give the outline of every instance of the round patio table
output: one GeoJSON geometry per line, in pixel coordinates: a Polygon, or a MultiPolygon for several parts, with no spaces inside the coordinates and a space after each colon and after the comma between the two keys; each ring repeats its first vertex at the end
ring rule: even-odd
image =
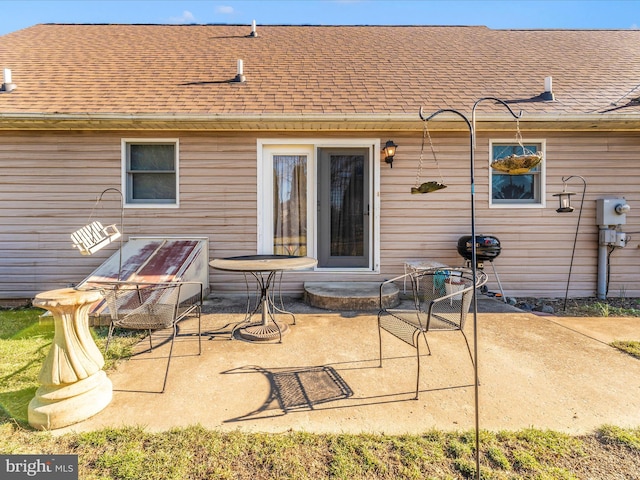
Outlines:
{"type": "Polygon", "coordinates": [[[292,313],[276,306],[273,300],[272,283],[276,274],[289,271],[309,269],[317,266],[317,260],[313,258],[283,255],[249,255],[215,259],[209,263],[212,268],[223,271],[250,273],[256,280],[259,293],[259,299],[255,309],[251,312],[247,311],[247,317],[245,321],[248,325],[240,328],[234,328],[243,339],[251,341],[269,341],[277,339],[281,342],[282,336],[288,332],[288,325],[279,321],[275,318],[273,310],[294,316],[292,313]],[[252,323],[250,318],[260,310],[261,319],[260,323],[252,323]]]}

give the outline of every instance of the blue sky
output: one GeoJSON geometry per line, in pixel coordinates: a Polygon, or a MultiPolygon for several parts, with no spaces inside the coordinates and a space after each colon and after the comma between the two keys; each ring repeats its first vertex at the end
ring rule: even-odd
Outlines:
{"type": "Polygon", "coordinates": [[[406,24],[425,25],[484,25],[495,29],[516,28],[640,29],[640,0],[608,1],[526,1],[508,0],[496,1],[364,0],[214,1],[210,0],[118,1],[81,0],[69,1],[0,0],[0,36],[39,23],[112,23],[207,24],[211,23],[250,24],[253,19],[259,24],[370,25],[406,24]]]}

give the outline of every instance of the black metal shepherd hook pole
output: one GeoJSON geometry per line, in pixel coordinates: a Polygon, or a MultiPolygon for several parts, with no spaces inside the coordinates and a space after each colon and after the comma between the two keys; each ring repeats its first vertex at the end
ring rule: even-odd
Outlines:
{"type": "Polygon", "coordinates": [[[122,255],[124,232],[124,198],[122,192],[118,189],[114,187],[110,187],[102,191],[97,200],[97,204],[101,201],[104,194],[108,192],[112,191],[120,195],[120,216],[121,234],[120,238],[119,261],[119,265],[118,276],[117,280],[120,281],[121,280],[122,266],[122,255]]]}
{"type": "Polygon", "coordinates": [[[572,254],[571,259],[567,281],[565,293],[565,297],[563,307],[563,311],[565,311],[568,297],[568,293],[575,253],[580,222],[586,190],[586,180],[582,176],[576,175],[572,175],[567,177],[562,177],[562,181],[565,186],[570,179],[574,178],[578,178],[582,180],[583,184],[583,189],[580,207],[580,211],[578,217],[574,239],[572,254]]]}
{"type": "MultiPolygon", "coordinates": [[[[505,106],[513,117],[518,120],[522,115],[522,111],[516,115],[510,107],[502,100],[492,97],[484,97],[475,102],[472,109],[472,118],[471,122],[464,114],[454,109],[441,109],[426,117],[423,116],[423,111],[421,106],[419,113],[420,118],[426,123],[438,115],[444,113],[449,113],[454,114],[462,118],[469,129],[470,137],[470,193],[472,254],[471,261],[472,275],[475,283],[477,273],[477,260],[475,216],[475,181],[474,177],[475,163],[474,153],[475,147],[475,112],[478,105],[484,101],[493,101],[505,106]]],[[[479,388],[478,365],[478,337],[477,314],[477,292],[475,288],[472,299],[473,311],[474,335],[474,380],[475,424],[475,443],[476,479],[480,480],[480,448],[479,433],[480,429],[479,420],[479,388]]]]}

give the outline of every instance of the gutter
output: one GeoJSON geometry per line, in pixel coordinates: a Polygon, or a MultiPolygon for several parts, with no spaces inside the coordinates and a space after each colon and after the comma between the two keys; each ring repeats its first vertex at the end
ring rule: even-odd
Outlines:
{"type": "MultiPolygon", "coordinates": [[[[417,107],[415,114],[400,113],[352,114],[197,114],[193,115],[175,114],[124,114],[84,113],[80,114],[38,113],[0,113],[0,130],[32,130],[36,129],[53,130],[117,130],[121,129],[150,130],[176,129],[197,130],[348,130],[356,131],[369,130],[421,130],[422,126],[417,107]]],[[[520,121],[529,128],[551,130],[640,130],[640,113],[618,114],[561,114],[527,113],[525,109],[520,121]]],[[[480,112],[476,114],[476,123],[483,124],[483,129],[497,130],[513,128],[513,117],[502,114],[485,114],[480,112]]],[[[434,129],[462,131],[468,129],[457,116],[444,113],[430,123],[434,129]]]]}

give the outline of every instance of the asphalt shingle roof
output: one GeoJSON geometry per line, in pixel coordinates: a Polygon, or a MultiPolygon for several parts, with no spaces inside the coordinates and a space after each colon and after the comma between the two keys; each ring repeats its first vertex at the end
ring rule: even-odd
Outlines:
{"type": "Polygon", "coordinates": [[[301,115],[338,114],[416,114],[417,109],[460,108],[468,110],[476,99],[492,95],[510,101],[521,101],[528,112],[560,115],[605,113],[626,114],[640,111],[640,59],[640,30],[492,30],[485,27],[382,26],[257,26],[258,37],[250,37],[250,25],[88,25],[40,24],[0,37],[0,68],[11,68],[16,90],[0,94],[0,113],[211,115],[250,114],[301,115]],[[531,101],[544,91],[544,78],[552,75],[556,102],[531,101]],[[238,58],[243,60],[246,83],[233,82],[238,58]]]}

